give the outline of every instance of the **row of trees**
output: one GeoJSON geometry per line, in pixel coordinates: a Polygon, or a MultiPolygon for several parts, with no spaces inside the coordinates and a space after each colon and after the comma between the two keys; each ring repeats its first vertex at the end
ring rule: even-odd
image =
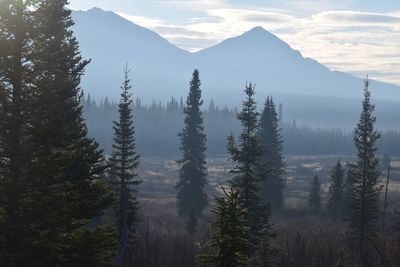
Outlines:
{"type": "MultiPolygon", "coordinates": [[[[184,126],[184,115],[183,111],[185,104],[178,99],[172,98],[166,102],[160,103],[155,101],[149,105],[144,105],[140,99],[135,98],[132,109],[135,117],[137,151],[144,157],[153,156],[178,157],[180,153],[179,149],[180,141],[176,136],[184,126]]],[[[352,132],[335,129],[318,129],[306,127],[285,115],[283,120],[279,119],[287,111],[284,105],[281,112],[276,104],[282,137],[286,141],[282,152],[287,155],[326,155],[330,154],[347,155],[354,155],[356,151],[352,143],[352,132]]],[[[231,132],[238,136],[241,130],[240,122],[235,118],[238,110],[211,103],[203,103],[202,109],[204,124],[204,132],[207,136],[206,144],[208,157],[219,157],[227,154],[226,145],[226,138],[231,132]]],[[[86,96],[83,102],[84,108],[84,113],[90,136],[94,137],[107,152],[111,154],[112,150],[112,121],[118,120],[118,105],[107,100],[95,102],[92,97],[86,96]]],[[[399,155],[400,147],[400,134],[397,130],[390,132],[382,132],[382,138],[378,139],[379,154],[386,152],[394,156],[399,155]]],[[[260,106],[261,114],[263,106],[260,106]]]]}
{"type": "Polygon", "coordinates": [[[114,266],[116,244],[114,230],[112,226],[96,224],[94,218],[100,216],[113,200],[112,193],[102,179],[107,166],[102,151],[94,140],[88,137],[80,103],[80,80],[89,61],[83,60],[78,49],[78,44],[70,28],[73,24],[70,10],[66,8],[67,0],[39,0],[35,1],[15,0],[1,0],[0,5],[0,209],[0,265],[8,267],[23,266],[114,266]]]}
{"type": "MultiPolygon", "coordinates": [[[[229,183],[229,190],[222,189],[225,196],[216,198],[217,205],[213,210],[216,216],[214,227],[214,235],[210,241],[210,246],[217,248],[217,253],[212,255],[202,255],[201,259],[216,266],[244,266],[250,259],[255,262],[263,262],[269,257],[265,250],[269,248],[269,240],[271,236],[269,217],[271,209],[270,203],[276,208],[280,207],[283,201],[282,191],[284,186],[283,173],[282,139],[280,133],[277,115],[272,98],[267,98],[261,120],[254,99],[254,86],[250,84],[245,88],[246,98],[243,103],[243,110],[237,114],[243,128],[237,144],[232,133],[228,138],[228,150],[235,165],[231,172],[235,176],[229,183]]],[[[188,221],[188,229],[192,231],[196,223],[197,217],[201,215],[207,204],[207,199],[204,189],[206,182],[205,136],[203,132],[204,128],[202,114],[200,107],[202,103],[201,96],[199,73],[195,69],[188,98],[184,111],[185,115],[185,126],[180,135],[182,145],[181,149],[183,156],[180,161],[180,175],[177,187],[177,203],[179,214],[186,217],[188,221]]]]}
{"type": "MultiPolygon", "coordinates": [[[[357,161],[348,163],[347,166],[347,176],[339,159],[331,174],[330,198],[328,202],[328,210],[336,220],[338,218],[343,218],[349,223],[349,227],[358,247],[360,253],[360,257],[363,266],[367,266],[372,263],[371,250],[376,249],[377,245],[378,221],[380,217],[379,197],[381,192],[382,187],[379,183],[379,179],[381,172],[379,165],[379,160],[376,154],[377,149],[376,143],[380,136],[376,130],[374,125],[376,120],[373,114],[374,106],[371,102],[371,93],[369,89],[369,82],[367,78],[365,81],[363,107],[359,122],[354,132],[354,141],[357,151],[357,161]]],[[[320,197],[319,195],[320,185],[317,174],[313,181],[309,199],[309,204],[311,208],[320,209],[320,197]]]]}
{"type": "MultiPolygon", "coordinates": [[[[229,182],[229,188],[222,188],[223,196],[215,198],[216,205],[212,211],[216,215],[213,223],[214,233],[208,244],[216,253],[199,256],[201,260],[217,266],[246,266],[251,263],[257,266],[270,266],[274,258],[274,251],[271,241],[272,237],[270,219],[271,207],[279,208],[283,201],[282,191],[285,183],[283,179],[284,167],[282,152],[282,142],[277,115],[272,99],[268,97],[260,118],[254,99],[254,86],[250,84],[245,87],[246,97],[242,105],[242,110],[237,117],[241,123],[242,131],[237,142],[233,135],[229,135],[227,148],[235,165],[231,172],[234,176],[229,182]]],[[[376,142],[380,136],[375,128],[374,106],[371,102],[371,96],[368,79],[366,79],[360,120],[354,132],[354,141],[357,151],[357,162],[349,163],[346,178],[340,159],[332,170],[330,191],[331,195],[327,207],[335,219],[344,216],[359,252],[363,267],[372,264],[371,249],[376,248],[379,213],[379,196],[381,189],[379,182],[380,173],[376,142]]],[[[185,124],[186,126],[181,134],[183,159],[179,161],[181,168],[177,197],[179,213],[187,217],[191,223],[194,216],[201,214],[207,202],[203,189],[206,182],[205,151],[205,136],[202,132],[204,128],[200,108],[201,102],[199,74],[195,70],[187,103],[185,124]]],[[[318,175],[314,176],[308,204],[314,209],[320,209],[320,184],[318,175]]]]}
{"type": "MultiPolygon", "coordinates": [[[[245,197],[251,198],[259,196],[259,190],[265,203],[270,203],[275,208],[280,208],[283,202],[283,189],[286,183],[283,179],[284,169],[282,150],[282,139],[279,126],[278,117],[272,97],[266,100],[262,116],[257,111],[253,98],[254,91],[252,83],[246,87],[247,100],[243,103],[244,107],[242,112],[238,114],[238,118],[245,129],[240,136],[240,142],[237,148],[233,133],[228,138],[228,150],[232,159],[237,165],[232,172],[233,174],[240,173],[251,177],[242,177],[242,182],[238,177],[231,182],[241,188],[242,183],[246,186],[245,197]],[[254,185],[263,180],[261,189],[254,185]],[[250,162],[243,162],[243,160],[250,160],[250,162]]],[[[178,162],[180,166],[180,174],[179,181],[176,187],[177,191],[177,202],[179,214],[188,217],[192,221],[202,213],[207,204],[207,197],[203,190],[206,183],[206,138],[204,130],[203,114],[201,110],[202,105],[199,72],[195,69],[190,86],[190,90],[184,111],[185,115],[185,126],[180,134],[182,157],[178,162]]],[[[248,209],[248,204],[254,200],[248,199],[244,208],[248,209]]],[[[260,207],[255,207],[254,211],[261,211],[260,207]]],[[[261,217],[254,213],[253,218],[261,217]]]]}

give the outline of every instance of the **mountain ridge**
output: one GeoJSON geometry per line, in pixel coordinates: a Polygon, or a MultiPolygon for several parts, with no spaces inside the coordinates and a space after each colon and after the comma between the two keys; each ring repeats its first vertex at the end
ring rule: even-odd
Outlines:
{"type": "MultiPolygon", "coordinates": [[[[296,94],[352,98],[360,98],[362,93],[362,80],[350,74],[331,70],[314,59],[306,58],[299,52],[270,32],[259,26],[251,29],[241,35],[227,39],[215,45],[193,53],[189,52],[174,45],[157,33],[136,24],[110,11],[104,11],[98,8],[94,8],[87,11],[73,11],[73,18],[76,24],[73,29],[81,46],[82,55],[93,59],[83,79],[83,86],[96,98],[108,96],[112,99],[117,99],[122,75],[122,67],[129,61],[133,70],[133,79],[137,94],[146,102],[156,99],[168,99],[173,95],[177,96],[184,95],[193,69],[198,67],[203,83],[204,95],[206,99],[223,100],[229,105],[237,102],[240,98],[242,89],[246,81],[253,81],[261,87],[259,95],[260,99],[271,93],[296,94]]],[[[400,87],[379,81],[373,81],[374,96],[378,99],[400,101],[400,87]]]]}

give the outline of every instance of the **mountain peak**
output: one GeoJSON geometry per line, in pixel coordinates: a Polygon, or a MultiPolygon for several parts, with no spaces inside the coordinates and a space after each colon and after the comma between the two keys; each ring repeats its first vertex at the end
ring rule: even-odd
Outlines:
{"type": "Polygon", "coordinates": [[[106,11],[100,8],[96,7],[93,7],[87,10],[88,13],[101,13],[106,12],[106,11]]]}
{"type": "Polygon", "coordinates": [[[257,26],[248,31],[249,34],[251,32],[256,33],[270,33],[262,27],[261,26],[257,26]]]}
{"type": "Polygon", "coordinates": [[[266,37],[274,39],[280,39],[274,35],[270,32],[266,30],[262,27],[261,26],[257,26],[244,33],[243,32],[242,36],[259,37],[264,38],[266,37]]]}

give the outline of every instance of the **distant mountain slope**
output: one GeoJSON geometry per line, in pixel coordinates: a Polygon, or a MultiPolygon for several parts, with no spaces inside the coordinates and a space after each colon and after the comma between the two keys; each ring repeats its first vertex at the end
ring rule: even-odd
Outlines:
{"type": "Polygon", "coordinates": [[[174,46],[157,34],[147,29],[130,22],[112,12],[107,12],[97,8],[86,11],[73,11],[73,18],[75,22],[74,31],[79,42],[82,53],[85,58],[91,58],[92,62],[87,68],[86,74],[83,80],[83,87],[85,91],[98,98],[108,96],[112,99],[119,99],[119,88],[122,81],[122,69],[128,63],[132,70],[133,84],[143,97],[147,96],[158,99],[166,97],[170,98],[176,87],[176,81],[180,81],[184,76],[180,74],[186,72],[186,77],[190,77],[190,70],[186,66],[189,59],[190,53],[174,46]]]}
{"type": "MultiPolygon", "coordinates": [[[[240,36],[226,40],[219,44],[201,51],[195,54],[197,60],[201,63],[200,67],[203,71],[203,77],[214,76],[216,72],[223,79],[230,77],[230,82],[239,83],[249,79],[256,82],[259,90],[266,90],[290,94],[301,94],[321,96],[328,96],[350,98],[359,98],[362,91],[362,80],[351,75],[341,72],[331,71],[323,65],[312,59],[302,57],[300,53],[272,34],[260,27],[256,27],[240,36]]],[[[374,98],[392,100],[397,98],[400,102],[400,87],[379,82],[373,82],[374,98]]],[[[212,89],[215,84],[208,84],[212,89]]]]}
{"type": "MultiPolygon", "coordinates": [[[[137,95],[147,102],[169,98],[173,95],[177,97],[186,93],[193,68],[199,68],[202,81],[205,99],[213,98],[219,104],[238,105],[242,95],[242,90],[246,81],[256,82],[259,100],[272,93],[349,98],[360,98],[362,94],[362,80],[346,73],[331,71],[326,67],[314,60],[302,57],[300,53],[272,34],[260,27],[256,27],[240,36],[226,40],[219,44],[195,53],[190,53],[176,47],[157,34],[124,19],[114,13],[95,8],[87,11],[73,11],[75,23],[74,30],[80,44],[84,57],[93,59],[82,82],[85,91],[98,98],[108,96],[112,99],[119,99],[119,88],[122,78],[122,68],[127,62],[133,70],[133,82],[137,95]]],[[[373,98],[400,102],[400,87],[384,83],[373,81],[373,98]]]]}

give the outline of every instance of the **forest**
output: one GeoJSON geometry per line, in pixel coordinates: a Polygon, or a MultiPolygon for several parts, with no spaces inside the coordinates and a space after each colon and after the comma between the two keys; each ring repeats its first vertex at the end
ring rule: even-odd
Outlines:
{"type": "Polygon", "coordinates": [[[207,107],[202,98],[201,70],[194,69],[191,77],[187,77],[187,96],[145,106],[135,94],[134,73],[127,64],[121,72],[120,99],[117,104],[105,99],[99,103],[84,94],[80,84],[90,59],[83,58],[71,27],[74,23],[66,0],[0,0],[0,266],[9,267],[77,266],[88,267],[174,267],[206,266],[225,267],[255,266],[264,267],[348,267],[400,266],[400,177],[400,131],[378,131],[369,77],[360,85],[360,114],[352,132],[335,129],[318,129],[299,125],[293,120],[285,120],[285,107],[268,96],[262,104],[255,101],[256,87],[252,82],[242,82],[242,102],[235,108],[219,107],[211,101],[207,107]]]}
{"type": "MultiPolygon", "coordinates": [[[[173,97],[164,103],[153,100],[151,105],[142,104],[141,99],[135,98],[132,107],[135,119],[135,125],[138,130],[136,134],[136,142],[139,153],[144,156],[161,156],[170,157],[179,155],[179,141],[177,134],[183,126],[184,113],[183,115],[184,102],[182,96],[179,100],[173,97]]],[[[355,153],[355,149],[352,143],[352,132],[336,128],[317,128],[297,123],[295,119],[285,119],[285,106],[277,103],[277,109],[280,126],[285,143],[283,150],[284,155],[326,155],[330,154],[343,155],[351,155],[355,153]]],[[[240,122],[235,118],[239,108],[218,107],[211,98],[209,105],[202,107],[205,127],[204,131],[207,136],[207,156],[212,157],[226,154],[226,137],[232,132],[237,135],[240,131],[240,122]]],[[[118,118],[118,104],[105,99],[97,102],[91,98],[90,94],[81,100],[84,107],[84,116],[90,135],[95,138],[109,154],[112,149],[112,122],[118,118]]],[[[377,142],[378,154],[382,155],[386,153],[395,156],[399,156],[400,146],[400,132],[396,130],[380,131],[382,137],[377,142]]]]}

